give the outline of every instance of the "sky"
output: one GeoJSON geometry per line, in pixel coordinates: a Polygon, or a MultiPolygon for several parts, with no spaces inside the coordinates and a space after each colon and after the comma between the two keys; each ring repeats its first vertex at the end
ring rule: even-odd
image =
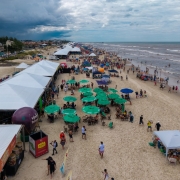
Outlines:
{"type": "Polygon", "coordinates": [[[34,40],[49,39],[64,39],[79,42],[165,42],[180,41],[180,0],[121,0],[29,0],[0,0],[0,36],[7,36],[16,37],[21,40],[30,39],[34,40]]]}

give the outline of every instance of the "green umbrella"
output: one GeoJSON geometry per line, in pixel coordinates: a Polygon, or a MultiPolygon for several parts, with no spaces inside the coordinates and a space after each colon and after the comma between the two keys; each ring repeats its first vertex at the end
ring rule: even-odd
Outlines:
{"type": "Polygon", "coordinates": [[[89,80],[83,79],[84,80],[81,80],[78,82],[84,84],[89,82],[89,80]]]}
{"type": "Polygon", "coordinates": [[[44,111],[48,114],[55,113],[59,111],[60,109],[60,107],[56,105],[50,105],[46,107],[45,107],[44,111]]]}
{"type": "Polygon", "coordinates": [[[101,99],[106,98],[107,100],[107,96],[104,92],[104,94],[99,94],[95,97],[98,99],[101,99]]]}
{"type": "Polygon", "coordinates": [[[88,96],[81,99],[83,102],[92,102],[96,100],[96,97],[92,96],[88,96]]]}
{"type": "Polygon", "coordinates": [[[70,102],[74,102],[78,99],[72,96],[67,96],[63,98],[64,100],[65,101],[70,102]]]}
{"type": "Polygon", "coordinates": [[[106,99],[99,99],[98,102],[99,105],[109,105],[110,103],[111,102],[106,99]]]}
{"type": "Polygon", "coordinates": [[[119,98],[119,95],[114,93],[108,95],[109,99],[114,99],[119,98]]]}
{"type": "Polygon", "coordinates": [[[128,101],[122,98],[117,98],[116,100],[115,98],[115,103],[119,104],[123,104],[128,101]]]}
{"type": "Polygon", "coordinates": [[[82,109],[82,111],[88,114],[96,114],[100,112],[100,109],[98,107],[94,106],[84,106],[82,109]]]}
{"type": "Polygon", "coordinates": [[[84,98],[85,97],[94,95],[93,94],[92,92],[85,92],[87,93],[83,93],[84,98]]]}
{"type": "Polygon", "coordinates": [[[95,88],[93,91],[97,93],[98,92],[102,92],[104,91],[100,88],[95,88]]]}
{"type": "Polygon", "coordinates": [[[73,114],[67,114],[69,115],[65,115],[63,118],[65,122],[74,123],[78,122],[80,119],[81,118],[73,114]]]}
{"type": "Polygon", "coordinates": [[[71,84],[75,84],[77,82],[74,80],[69,80],[65,83],[71,84]]]}
{"type": "Polygon", "coordinates": [[[84,88],[80,88],[79,91],[79,92],[83,93],[90,92],[93,90],[90,88],[82,87],[84,88]]]}
{"type": "Polygon", "coordinates": [[[113,88],[109,88],[108,91],[114,93],[119,92],[117,90],[113,88]]]}
{"type": "Polygon", "coordinates": [[[74,109],[64,109],[63,111],[62,109],[62,114],[66,114],[67,115],[72,114],[76,114],[76,110],[74,109]]]}
{"type": "Polygon", "coordinates": [[[106,97],[106,93],[102,91],[103,92],[96,92],[97,95],[105,95],[106,97]]]}

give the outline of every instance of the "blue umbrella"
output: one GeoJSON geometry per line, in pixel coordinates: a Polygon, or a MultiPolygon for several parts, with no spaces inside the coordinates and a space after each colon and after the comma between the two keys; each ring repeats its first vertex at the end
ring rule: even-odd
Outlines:
{"type": "Polygon", "coordinates": [[[103,76],[102,74],[102,78],[110,78],[110,75],[108,75],[104,74],[103,76]]]}
{"type": "Polygon", "coordinates": [[[126,94],[128,94],[133,92],[133,90],[128,88],[124,88],[119,91],[126,94]]]}

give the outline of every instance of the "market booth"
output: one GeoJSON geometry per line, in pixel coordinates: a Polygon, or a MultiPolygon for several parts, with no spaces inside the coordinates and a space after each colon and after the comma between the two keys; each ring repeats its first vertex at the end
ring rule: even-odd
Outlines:
{"type": "Polygon", "coordinates": [[[49,149],[48,151],[48,137],[44,132],[40,131],[39,131],[35,133],[30,135],[29,138],[29,150],[32,155],[37,158],[38,157],[46,153],[48,153],[49,149]]]}
{"type": "Polygon", "coordinates": [[[15,175],[24,157],[25,144],[24,142],[24,146],[20,140],[18,143],[17,138],[17,136],[21,129],[24,131],[22,125],[0,125],[0,145],[1,143],[0,150],[0,173],[4,169],[6,173],[6,175],[12,176],[15,175]]]}

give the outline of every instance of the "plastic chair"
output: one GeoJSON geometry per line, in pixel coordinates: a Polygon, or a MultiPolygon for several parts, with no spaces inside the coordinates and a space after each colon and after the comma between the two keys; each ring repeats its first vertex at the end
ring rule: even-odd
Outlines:
{"type": "Polygon", "coordinates": [[[113,127],[113,122],[110,122],[108,126],[109,126],[110,129],[114,128],[113,127]]]}

